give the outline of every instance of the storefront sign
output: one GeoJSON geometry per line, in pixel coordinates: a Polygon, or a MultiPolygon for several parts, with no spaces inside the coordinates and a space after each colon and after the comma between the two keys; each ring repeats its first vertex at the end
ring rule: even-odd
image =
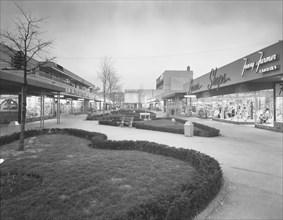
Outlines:
{"type": "Polygon", "coordinates": [[[191,94],[191,93],[201,89],[202,87],[203,86],[198,83],[197,84],[193,84],[193,80],[191,80],[190,83],[190,85],[188,93],[191,94]]]}
{"type": "Polygon", "coordinates": [[[280,66],[278,65],[274,65],[266,68],[261,69],[261,71],[259,72],[264,73],[272,71],[277,70],[278,70],[280,66]]]}
{"type": "MultiPolygon", "coordinates": [[[[247,63],[249,59],[245,58],[244,57],[245,63],[243,67],[241,76],[243,77],[246,70],[251,69],[251,72],[256,66],[256,73],[261,72],[266,72],[276,70],[275,66],[272,67],[274,68],[270,68],[270,70],[265,71],[261,71],[265,69],[263,69],[260,71],[259,72],[259,67],[263,64],[265,64],[274,61],[278,59],[278,55],[276,54],[270,55],[272,56],[265,57],[263,58],[264,53],[263,52],[259,52],[260,56],[259,60],[256,62],[247,63]]],[[[267,69],[269,68],[264,68],[267,69]]]]}
{"type": "Polygon", "coordinates": [[[215,85],[217,86],[217,90],[218,90],[220,85],[223,84],[224,84],[229,81],[231,81],[231,79],[225,75],[227,75],[227,73],[225,73],[222,75],[216,76],[217,72],[217,68],[213,69],[212,69],[210,73],[210,84],[208,84],[207,88],[210,89],[211,89],[213,85],[214,87],[215,85]]]}

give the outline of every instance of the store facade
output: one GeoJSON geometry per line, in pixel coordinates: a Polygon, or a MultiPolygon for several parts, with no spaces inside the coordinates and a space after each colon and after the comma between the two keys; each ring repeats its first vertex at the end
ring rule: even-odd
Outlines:
{"type": "Polygon", "coordinates": [[[184,87],[188,94],[197,95],[196,108],[199,116],[209,117],[215,120],[243,124],[255,124],[256,127],[265,128],[273,130],[282,131],[283,127],[283,75],[282,68],[283,64],[282,55],[282,41],[279,42],[255,52],[220,68],[214,68],[208,73],[185,84],[184,87]]]}
{"type": "MultiPolygon", "coordinates": [[[[96,91],[98,88],[93,84],[54,62],[43,64],[27,75],[28,86],[27,93],[27,103],[26,122],[49,119],[52,118],[57,117],[58,123],[60,122],[60,115],[79,114],[86,114],[90,109],[94,108],[94,104],[90,102],[96,98],[96,91]]],[[[5,45],[0,43],[0,53],[1,57],[0,66],[0,124],[8,124],[11,122],[16,121],[20,122],[21,112],[21,102],[23,79],[24,74],[20,67],[14,62],[15,58],[13,53],[5,45]]],[[[38,66],[39,62],[32,59],[28,64],[29,69],[38,66]]]]}

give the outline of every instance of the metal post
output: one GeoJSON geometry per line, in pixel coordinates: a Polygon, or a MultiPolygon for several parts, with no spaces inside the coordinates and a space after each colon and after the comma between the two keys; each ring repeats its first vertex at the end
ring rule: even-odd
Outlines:
{"type": "Polygon", "coordinates": [[[255,97],[254,112],[255,110],[254,121],[256,125],[257,122],[257,113],[259,109],[258,106],[258,100],[257,93],[256,90],[254,95],[255,97]]]}
{"type": "Polygon", "coordinates": [[[43,107],[42,111],[43,115],[42,113],[43,118],[42,125],[44,128],[44,122],[45,118],[44,120],[45,114],[45,90],[43,90],[43,94],[42,99],[43,107]]]}
{"type": "Polygon", "coordinates": [[[42,100],[43,102],[43,93],[41,89],[40,98],[40,128],[42,128],[42,121],[43,107],[42,100]]]}
{"type": "Polygon", "coordinates": [[[56,113],[57,119],[57,124],[60,124],[60,92],[57,92],[57,115],[56,113]]]}

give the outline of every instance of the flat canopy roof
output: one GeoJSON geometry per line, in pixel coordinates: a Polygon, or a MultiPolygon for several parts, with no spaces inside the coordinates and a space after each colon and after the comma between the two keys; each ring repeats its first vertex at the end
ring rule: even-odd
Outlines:
{"type": "MultiPolygon", "coordinates": [[[[1,94],[5,94],[9,93],[14,94],[21,92],[21,87],[23,83],[23,71],[6,70],[0,70],[0,92],[1,94]]],[[[41,90],[45,90],[45,93],[57,92],[61,92],[65,91],[64,88],[58,86],[48,82],[41,79],[35,75],[28,75],[28,93],[31,94],[40,94],[41,90]]]]}
{"type": "Polygon", "coordinates": [[[94,88],[96,87],[95,85],[91,83],[79,76],[64,68],[60,66],[61,69],[58,68],[59,65],[53,62],[49,63],[48,63],[40,67],[40,69],[46,71],[50,73],[53,73],[57,75],[62,77],[66,77],[77,82],[78,83],[82,84],[86,86],[94,88]]]}
{"type": "Polygon", "coordinates": [[[185,92],[174,92],[169,94],[168,94],[164,96],[162,96],[162,99],[169,99],[178,98],[182,98],[182,100],[187,93],[185,92]]]}

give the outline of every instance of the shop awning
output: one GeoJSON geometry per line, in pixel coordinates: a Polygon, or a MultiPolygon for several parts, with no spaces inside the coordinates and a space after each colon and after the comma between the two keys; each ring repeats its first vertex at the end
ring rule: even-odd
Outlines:
{"type": "Polygon", "coordinates": [[[178,98],[183,99],[184,97],[187,93],[185,92],[173,92],[175,93],[170,93],[164,96],[162,96],[162,98],[163,100],[172,99],[178,98]]]}
{"type": "MultiPolygon", "coordinates": [[[[21,92],[21,88],[23,83],[23,71],[11,70],[0,70],[0,90],[1,94],[9,93],[12,94],[17,94],[21,92]]],[[[42,79],[33,74],[29,74],[27,79],[28,83],[28,93],[31,94],[40,94],[41,90],[45,90],[45,93],[60,92],[66,91],[65,90],[65,89],[59,86],[55,85],[51,82],[42,79]]]]}

